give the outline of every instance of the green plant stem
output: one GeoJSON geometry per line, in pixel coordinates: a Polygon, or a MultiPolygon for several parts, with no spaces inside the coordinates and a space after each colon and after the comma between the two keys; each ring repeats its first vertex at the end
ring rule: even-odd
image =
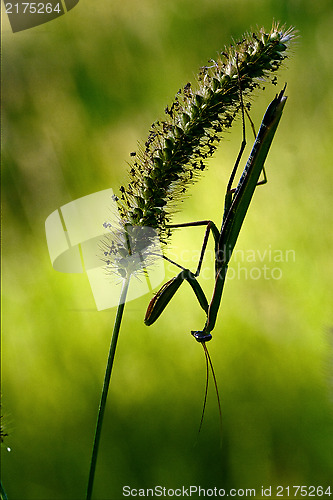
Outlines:
{"type": "Polygon", "coordinates": [[[0,480],[0,496],[1,500],[7,500],[8,498],[1,482],[0,480]]]}
{"type": "Polygon", "coordinates": [[[94,480],[99,445],[102,428],[103,419],[106,405],[107,398],[111,375],[115,354],[122,318],[130,280],[130,276],[124,280],[122,288],[114,326],[108,357],[104,380],[96,425],[92,455],[90,466],[90,470],[87,491],[86,500],[91,500],[94,480]]]}

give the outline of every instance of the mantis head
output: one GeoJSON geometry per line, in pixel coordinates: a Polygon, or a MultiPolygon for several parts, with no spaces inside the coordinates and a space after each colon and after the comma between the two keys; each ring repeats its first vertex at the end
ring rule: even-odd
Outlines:
{"type": "Polygon", "coordinates": [[[203,330],[201,331],[191,331],[191,333],[198,342],[202,343],[207,342],[212,339],[212,335],[210,333],[203,330]]]}

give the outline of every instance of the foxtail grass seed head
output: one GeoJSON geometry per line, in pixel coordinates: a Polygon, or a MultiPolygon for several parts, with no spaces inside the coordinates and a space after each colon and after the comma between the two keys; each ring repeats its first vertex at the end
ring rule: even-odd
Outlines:
{"type": "Polygon", "coordinates": [[[0,443],[1,445],[4,441],[4,440],[8,435],[8,434],[5,430],[3,423],[3,415],[0,415],[0,443]]]}
{"type": "MultiPolygon", "coordinates": [[[[117,200],[122,226],[126,234],[126,227],[137,226],[150,227],[156,230],[163,244],[170,234],[169,224],[173,213],[182,199],[189,185],[195,182],[199,175],[206,167],[207,159],[215,153],[223,132],[230,128],[240,108],[240,87],[245,104],[249,108],[249,94],[256,89],[262,88],[270,80],[275,85],[277,80],[275,74],[287,56],[287,48],[295,37],[295,30],[274,24],[268,33],[262,28],[255,33],[247,34],[240,40],[225,48],[216,60],[210,60],[208,65],[201,68],[195,86],[188,83],[178,92],[173,103],[165,108],[165,119],[154,122],[149,132],[147,140],[136,152],[131,153],[132,159],[129,172],[130,180],[127,186],[121,186],[117,200]]],[[[132,252],[149,247],[149,237],[145,236],[145,241],[133,239],[132,252]]],[[[120,274],[127,272],[124,268],[120,274]]],[[[126,246],[122,248],[128,253],[126,246]]]]}

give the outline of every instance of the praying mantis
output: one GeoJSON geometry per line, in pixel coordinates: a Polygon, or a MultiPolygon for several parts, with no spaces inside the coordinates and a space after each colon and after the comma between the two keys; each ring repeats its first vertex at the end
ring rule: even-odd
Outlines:
{"type": "Polygon", "coordinates": [[[286,85],[269,105],[263,118],[251,152],[237,186],[234,190],[232,186],[246,144],[245,133],[244,107],[241,92],[240,94],[243,128],[243,140],[226,189],[223,217],[220,231],[212,221],[206,220],[167,226],[173,228],[197,226],[205,225],[206,229],[198,265],[195,274],[164,256],[163,257],[183,269],[180,273],[164,284],[152,299],[149,304],[144,321],[147,326],[152,325],[159,317],[184,281],[189,283],[201,307],[206,314],[206,321],[202,330],[195,330],[190,332],[196,340],[203,345],[204,350],[213,371],[211,361],[205,343],[212,339],[212,331],[215,327],[230,259],[256,187],[267,182],[264,167],[265,161],[276,132],[287,98],[284,94],[286,85]],[[199,275],[210,233],[213,235],[215,246],[215,284],[212,297],[209,304],[204,292],[197,279],[199,275]],[[264,180],[258,181],[262,172],[264,173],[264,180]]]}
{"type": "MultiPolygon", "coordinates": [[[[120,213],[124,221],[124,234],[127,245],[119,245],[127,258],[132,256],[128,228],[138,221],[140,227],[151,224],[154,229],[162,224],[164,228],[206,226],[199,262],[195,273],[181,266],[165,256],[151,251],[151,255],[161,257],[181,268],[181,272],[163,285],[150,302],[144,320],[147,326],[152,325],[159,317],[184,281],[188,282],[207,318],[202,329],[190,332],[203,347],[206,363],[206,388],[199,432],[203,421],[207,395],[209,367],[212,373],[218,401],[221,430],[222,418],[220,400],[213,365],[206,344],[212,337],[217,318],[230,259],[256,187],[266,182],[264,167],[265,161],[276,132],[287,98],[284,94],[286,85],[268,106],[248,160],[236,188],[232,187],[240,161],[246,145],[245,130],[245,113],[249,116],[243,103],[241,79],[237,53],[235,57],[236,71],[229,61],[232,55],[224,54],[224,62],[221,61],[221,70],[212,77],[203,71],[201,92],[197,93],[191,107],[191,116],[187,113],[189,109],[185,106],[191,93],[189,83],[184,88],[182,105],[176,100],[174,105],[181,114],[181,121],[174,120],[174,109],[165,108],[170,121],[153,124],[145,148],[141,152],[139,162],[134,162],[131,171],[131,182],[127,188],[121,187],[120,213]],[[191,157],[200,158],[200,137],[205,137],[205,127],[213,126],[213,136],[209,137],[214,143],[222,129],[218,117],[223,110],[223,95],[227,108],[237,102],[237,89],[230,94],[224,90],[230,82],[234,83],[238,80],[240,109],[242,114],[243,140],[226,189],[221,230],[210,220],[179,224],[163,224],[168,220],[163,207],[172,199],[162,184],[171,184],[179,179],[188,184],[193,175],[193,167],[188,178],[180,166],[185,166],[191,157]],[[215,244],[215,285],[210,303],[198,281],[209,237],[212,232],[215,244]],[[209,78],[212,85],[205,87],[204,79],[209,78]],[[172,158],[175,162],[176,171],[172,171],[172,158]],[[157,199],[153,198],[154,185],[157,192],[157,199]],[[263,171],[264,181],[258,181],[263,171]],[[138,195],[132,188],[138,188],[138,195]],[[195,118],[199,115],[203,122],[195,118]]],[[[270,35],[261,33],[261,41],[253,34],[254,43],[250,51],[247,44],[243,55],[249,74],[243,89],[252,90],[257,87],[253,79],[265,77],[268,70],[276,71],[283,57],[281,53],[287,48],[284,43],[292,39],[292,31],[276,32],[277,26],[270,35]],[[264,52],[271,47],[270,60],[264,52]]],[[[103,419],[119,332],[130,279],[132,272],[124,268],[124,254],[120,252],[118,274],[124,279],[113,330],[102,391],[96,427],[88,483],[86,500],[91,499],[103,419]]],[[[150,238],[139,240],[140,250],[150,248],[150,238]]],[[[234,116],[227,114],[223,123],[226,128],[230,127],[234,116]]],[[[143,270],[147,277],[145,258],[140,258],[143,270]]],[[[216,147],[208,142],[210,156],[216,147]]],[[[109,249],[114,253],[115,247],[113,243],[109,249]]]]}
{"type": "MultiPolygon", "coordinates": [[[[222,430],[222,417],[220,400],[214,368],[206,343],[212,339],[212,331],[215,327],[230,259],[256,187],[267,182],[264,166],[266,158],[275,135],[287,98],[284,94],[286,86],[281,91],[269,105],[263,118],[251,152],[237,186],[234,190],[232,186],[246,144],[244,108],[241,90],[240,96],[243,130],[243,137],[240,149],[227,186],[225,197],[223,217],[220,232],[213,221],[206,220],[168,226],[172,228],[187,227],[206,225],[205,235],[197,268],[195,274],[164,256],[164,258],[182,269],[179,274],[164,284],[149,303],[144,321],[147,326],[152,325],[159,317],[184,281],[189,283],[201,307],[206,314],[206,321],[202,330],[191,331],[192,336],[202,345],[205,354],[206,364],[206,386],[202,414],[199,429],[199,433],[202,426],[206,403],[208,387],[208,375],[210,366],[216,391],[220,420],[220,425],[222,430]],[[199,275],[210,233],[213,235],[215,247],[215,284],[210,304],[197,279],[199,275]],[[259,181],[262,171],[264,176],[263,180],[259,181]]],[[[254,127],[249,116],[253,132],[254,127]]]]}

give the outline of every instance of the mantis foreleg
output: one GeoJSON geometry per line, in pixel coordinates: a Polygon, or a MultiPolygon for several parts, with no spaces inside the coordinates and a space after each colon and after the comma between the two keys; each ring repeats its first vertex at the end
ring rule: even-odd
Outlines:
{"type": "Polygon", "coordinates": [[[194,273],[165,257],[164,258],[177,266],[182,268],[182,271],[176,276],[163,285],[150,302],[147,309],[144,321],[148,327],[156,321],[172,298],[184,280],[188,282],[192,288],[200,305],[207,315],[208,311],[208,301],[199,283],[197,282],[196,277],[199,276],[210,233],[212,232],[215,242],[215,254],[217,251],[220,234],[215,224],[209,220],[203,220],[194,222],[175,225],[169,225],[170,228],[187,227],[206,225],[206,230],[196,272],[194,273]]]}

